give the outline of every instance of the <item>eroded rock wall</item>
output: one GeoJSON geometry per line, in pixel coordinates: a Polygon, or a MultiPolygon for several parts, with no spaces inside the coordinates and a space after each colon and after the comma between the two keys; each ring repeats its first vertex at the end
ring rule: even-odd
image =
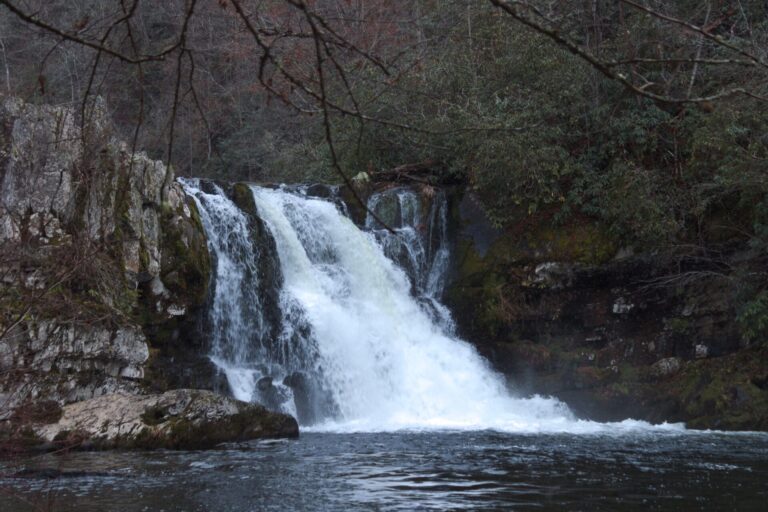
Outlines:
{"type": "Polygon", "coordinates": [[[32,400],[52,400],[64,404],[116,392],[134,393],[189,384],[185,372],[197,376],[206,372],[186,370],[200,364],[200,340],[193,339],[192,313],[205,301],[210,265],[204,234],[194,205],[172,179],[172,172],[163,164],[131,149],[113,136],[107,111],[100,101],[91,106],[85,124],[68,108],[29,104],[15,98],[0,98],[0,303],[0,417],[6,416],[19,404],[32,400]]]}

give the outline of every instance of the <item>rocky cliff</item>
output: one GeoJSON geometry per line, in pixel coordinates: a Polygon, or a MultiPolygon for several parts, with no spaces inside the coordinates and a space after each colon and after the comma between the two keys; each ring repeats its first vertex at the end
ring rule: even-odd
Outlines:
{"type": "Polygon", "coordinates": [[[38,404],[55,404],[59,406],[108,395],[134,396],[181,387],[214,388],[218,376],[205,356],[205,343],[197,334],[197,312],[206,299],[210,273],[210,263],[204,234],[195,206],[173,180],[172,170],[125,145],[114,136],[105,107],[98,102],[88,108],[84,121],[72,109],[26,103],[14,98],[3,98],[0,107],[0,299],[0,423],[19,425],[24,423],[24,411],[36,410],[38,404]]]}
{"type": "Polygon", "coordinates": [[[489,224],[471,194],[455,194],[453,216],[455,239],[453,280],[447,297],[463,336],[473,342],[504,373],[519,392],[553,395],[564,400],[581,416],[603,420],[618,420],[631,417],[655,421],[682,421],[695,428],[768,430],[768,349],[761,338],[749,340],[737,326],[736,298],[727,278],[742,263],[756,260],[749,248],[738,242],[725,247],[716,262],[691,251],[637,254],[620,246],[597,223],[581,218],[560,226],[547,220],[523,222],[500,231],[489,224]]]}

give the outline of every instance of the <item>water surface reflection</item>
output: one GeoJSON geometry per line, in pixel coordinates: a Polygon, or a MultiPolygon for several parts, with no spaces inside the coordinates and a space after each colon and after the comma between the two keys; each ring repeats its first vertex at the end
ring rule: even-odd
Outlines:
{"type": "MultiPolygon", "coordinates": [[[[46,509],[87,511],[328,510],[581,510],[762,510],[768,496],[768,434],[645,433],[632,436],[514,435],[489,432],[459,433],[431,433],[347,434],[304,434],[299,440],[252,443],[205,452],[74,453],[36,458],[27,468],[47,468],[62,471],[60,478],[5,478],[0,481],[0,511],[34,510],[36,505],[46,509]]],[[[5,473],[21,469],[6,467],[5,473]]]]}

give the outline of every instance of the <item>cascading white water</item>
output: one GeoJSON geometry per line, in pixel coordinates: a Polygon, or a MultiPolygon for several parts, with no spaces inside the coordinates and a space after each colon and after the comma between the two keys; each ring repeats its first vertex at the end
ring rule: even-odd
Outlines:
{"type": "Polygon", "coordinates": [[[455,327],[449,311],[439,300],[444,290],[449,257],[447,229],[447,202],[443,192],[436,192],[430,203],[428,211],[424,212],[421,199],[415,191],[405,188],[399,188],[372,195],[367,206],[369,210],[377,214],[378,218],[388,222],[388,226],[382,226],[369,214],[366,220],[366,228],[374,232],[381,244],[386,256],[399,265],[410,278],[413,284],[413,295],[426,307],[428,311],[445,332],[452,333],[455,327]]]}
{"type": "MultiPolygon", "coordinates": [[[[577,420],[563,403],[546,397],[516,398],[472,346],[454,336],[449,312],[439,301],[449,257],[444,197],[437,198],[425,213],[416,193],[404,188],[373,196],[369,208],[392,223],[394,235],[369,219],[363,232],[333,202],[290,190],[251,187],[258,214],[272,235],[283,280],[279,291],[281,315],[278,339],[266,341],[261,335],[250,338],[258,350],[237,348],[245,337],[227,340],[228,336],[241,336],[237,328],[214,335],[213,354],[227,373],[237,398],[261,399],[255,387],[242,385],[244,371],[259,372],[256,376],[288,385],[293,395],[280,406],[285,410],[298,413],[300,422],[317,430],[362,431],[433,428],[494,429],[522,432],[560,431],[583,432],[645,428],[649,425],[631,421],[610,425],[577,420]],[[269,343],[283,347],[278,361],[269,343]]],[[[243,297],[240,265],[258,265],[257,249],[242,247],[237,208],[218,190],[213,199],[188,182],[187,191],[196,197],[217,263],[213,317],[222,308],[256,318],[259,313],[235,303],[248,299],[258,307],[258,297],[243,297]],[[244,256],[234,258],[232,250],[244,256]]],[[[264,320],[230,319],[232,325],[248,324],[257,331],[264,320]]]]}
{"type": "MultiPolygon", "coordinates": [[[[263,312],[262,290],[258,278],[258,270],[261,263],[258,247],[253,243],[249,219],[226,195],[220,187],[209,182],[204,191],[199,180],[182,180],[185,190],[196,202],[207,237],[209,249],[214,258],[213,296],[210,301],[209,318],[210,358],[226,376],[233,395],[240,400],[250,401],[257,397],[259,380],[269,376],[274,365],[269,348],[269,338],[272,332],[263,312]]],[[[288,395],[287,390],[279,390],[288,395]]]]}

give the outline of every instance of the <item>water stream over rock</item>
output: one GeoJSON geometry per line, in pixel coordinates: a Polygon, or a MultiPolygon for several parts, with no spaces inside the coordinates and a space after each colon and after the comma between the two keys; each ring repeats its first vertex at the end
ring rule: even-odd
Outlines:
{"type": "Polygon", "coordinates": [[[317,430],[344,431],[380,431],[404,429],[494,429],[518,432],[585,432],[645,428],[649,425],[631,420],[614,425],[577,420],[561,401],[541,397],[519,398],[510,393],[503,380],[469,344],[455,336],[450,313],[440,301],[449,260],[445,197],[439,192],[429,199],[402,187],[374,194],[368,205],[394,232],[369,217],[363,230],[347,217],[344,207],[332,197],[312,197],[304,187],[251,188],[255,212],[244,212],[219,186],[194,180],[183,182],[187,191],[197,202],[209,240],[209,248],[216,261],[214,290],[210,308],[211,358],[224,371],[235,398],[258,402],[297,415],[301,425],[317,430]],[[264,259],[276,260],[280,278],[262,282],[259,269],[270,263],[264,259]],[[254,217],[264,225],[262,236],[253,236],[254,217]],[[279,314],[265,315],[269,300],[276,301],[279,314]]]}

